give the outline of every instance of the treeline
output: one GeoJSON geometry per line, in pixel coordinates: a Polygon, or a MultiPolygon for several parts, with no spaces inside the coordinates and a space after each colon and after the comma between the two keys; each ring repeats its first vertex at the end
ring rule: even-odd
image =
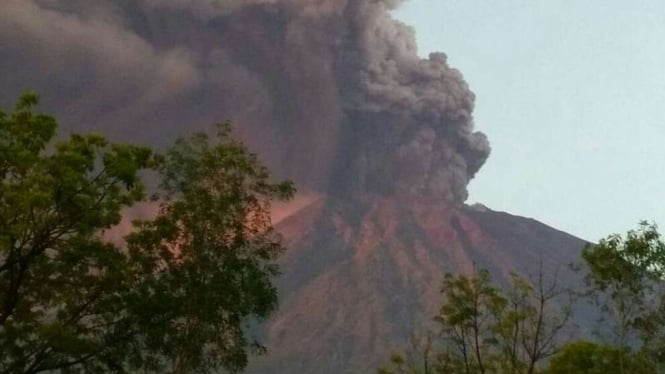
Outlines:
{"type": "Polygon", "coordinates": [[[434,321],[435,327],[432,332],[414,337],[410,349],[403,353],[394,354],[385,368],[379,369],[380,374],[408,373],[413,374],[577,374],[651,374],[665,372],[665,246],[654,224],[641,223],[638,229],[628,232],[625,236],[613,235],[583,249],[579,263],[572,268],[584,279],[576,289],[565,289],[556,275],[547,276],[542,268],[534,276],[527,278],[512,273],[508,287],[495,284],[486,270],[477,270],[471,275],[445,274],[441,290],[444,301],[434,321]],[[583,303],[587,303],[598,317],[596,328],[582,334],[573,323],[573,313],[583,303]],[[588,335],[582,341],[579,335],[588,335]]]}

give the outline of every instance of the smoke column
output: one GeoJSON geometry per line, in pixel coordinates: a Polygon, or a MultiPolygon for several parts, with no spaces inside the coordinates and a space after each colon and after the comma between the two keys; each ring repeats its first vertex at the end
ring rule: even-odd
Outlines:
{"type": "Polygon", "coordinates": [[[426,196],[460,204],[467,198],[466,186],[489,156],[489,145],[484,135],[474,131],[472,112],[475,98],[458,71],[447,66],[445,54],[432,53],[427,60],[418,58],[413,30],[390,17],[390,12],[402,2],[397,0],[199,0],[3,0],[0,6],[0,101],[6,107],[22,91],[29,88],[39,91],[48,110],[55,112],[69,130],[101,130],[116,139],[150,142],[159,147],[188,132],[207,128],[213,122],[228,119],[234,120],[239,136],[260,153],[261,158],[281,176],[295,179],[301,187],[331,194],[393,194],[403,196],[426,196]]]}

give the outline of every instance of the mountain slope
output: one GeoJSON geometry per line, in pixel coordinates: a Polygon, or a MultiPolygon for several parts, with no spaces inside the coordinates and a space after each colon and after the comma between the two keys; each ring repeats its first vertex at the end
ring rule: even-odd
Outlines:
{"type": "Polygon", "coordinates": [[[287,240],[290,251],[283,257],[281,285],[281,308],[266,326],[264,338],[271,354],[260,360],[249,372],[282,373],[338,373],[371,372],[386,359],[388,354],[403,345],[410,333],[426,327],[440,305],[439,284],[445,271],[469,271],[474,265],[488,269],[500,280],[513,271],[525,273],[532,272],[542,264],[546,272],[567,271],[566,265],[575,259],[586,242],[533,220],[493,211],[482,207],[455,207],[446,203],[412,199],[367,197],[355,200],[320,198],[279,223],[278,227],[287,240]]]}

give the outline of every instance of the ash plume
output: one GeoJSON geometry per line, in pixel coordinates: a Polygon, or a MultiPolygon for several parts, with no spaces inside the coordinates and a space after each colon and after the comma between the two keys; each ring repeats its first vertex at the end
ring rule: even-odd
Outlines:
{"type": "Polygon", "coordinates": [[[235,122],[240,137],[259,153],[262,159],[281,176],[295,179],[301,187],[331,194],[354,194],[375,193],[438,198],[455,203],[464,203],[467,185],[489,155],[489,145],[484,135],[473,130],[473,95],[459,72],[449,67],[444,54],[434,53],[424,60],[418,57],[413,30],[390,17],[390,11],[402,2],[398,0],[198,0],[4,0],[0,5],[0,86],[0,102],[6,107],[20,91],[30,88],[42,92],[43,102],[72,130],[90,129],[103,131],[116,139],[151,142],[158,147],[187,132],[206,128],[213,122],[229,118],[235,122]]]}

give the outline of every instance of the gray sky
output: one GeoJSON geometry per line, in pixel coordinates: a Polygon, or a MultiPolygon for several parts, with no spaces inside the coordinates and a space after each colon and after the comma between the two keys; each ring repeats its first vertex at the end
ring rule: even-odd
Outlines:
{"type": "Polygon", "coordinates": [[[475,115],[477,128],[488,135],[493,150],[489,160],[471,183],[469,202],[481,202],[494,209],[535,218],[560,229],[590,240],[634,228],[640,219],[653,220],[665,227],[665,1],[655,0],[634,2],[602,0],[559,0],[555,1],[511,0],[491,1],[469,0],[411,0],[394,14],[416,29],[421,56],[435,50],[445,51],[451,64],[460,70],[477,96],[475,115]]]}

